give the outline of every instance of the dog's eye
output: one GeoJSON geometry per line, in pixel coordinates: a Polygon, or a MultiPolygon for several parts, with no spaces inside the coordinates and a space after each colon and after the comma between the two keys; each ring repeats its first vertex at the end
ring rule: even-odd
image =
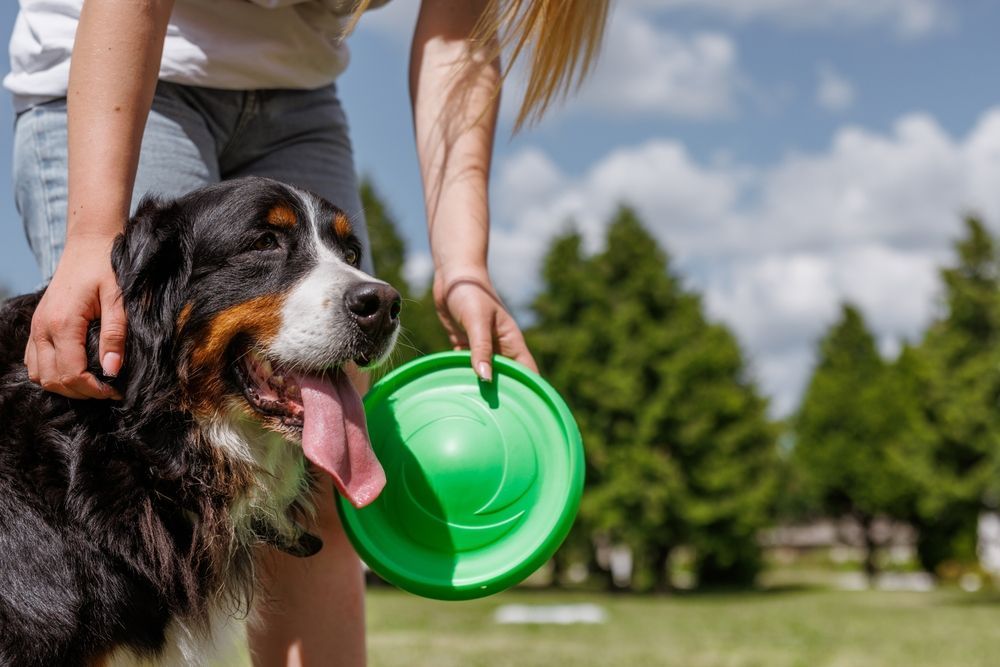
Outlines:
{"type": "Polygon", "coordinates": [[[262,251],[270,250],[279,247],[279,243],[275,234],[271,232],[266,232],[256,239],[252,246],[253,250],[262,251]]]}
{"type": "Polygon", "coordinates": [[[353,266],[357,266],[360,259],[360,255],[358,251],[352,248],[345,249],[344,255],[345,261],[349,264],[353,266]]]}

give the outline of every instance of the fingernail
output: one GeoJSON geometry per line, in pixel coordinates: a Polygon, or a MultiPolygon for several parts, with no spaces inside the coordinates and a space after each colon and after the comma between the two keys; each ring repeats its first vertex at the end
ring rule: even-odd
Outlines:
{"type": "Polygon", "coordinates": [[[121,355],[113,352],[109,352],[104,355],[102,362],[102,369],[105,376],[110,377],[117,377],[121,367],[121,355]]]}
{"type": "Polygon", "coordinates": [[[483,381],[490,382],[492,381],[492,374],[490,365],[486,362],[480,362],[477,366],[477,374],[483,381]]]}

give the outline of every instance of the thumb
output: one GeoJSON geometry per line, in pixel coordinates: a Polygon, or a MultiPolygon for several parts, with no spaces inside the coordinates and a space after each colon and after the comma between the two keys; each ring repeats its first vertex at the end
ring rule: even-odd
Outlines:
{"type": "Polygon", "coordinates": [[[472,366],[478,376],[487,383],[492,381],[493,331],[493,315],[485,317],[472,319],[467,329],[472,366]]]}
{"type": "Polygon", "coordinates": [[[110,377],[116,377],[120,371],[123,362],[127,325],[123,307],[118,291],[102,291],[101,302],[101,323],[99,349],[99,358],[104,375],[110,377]]]}

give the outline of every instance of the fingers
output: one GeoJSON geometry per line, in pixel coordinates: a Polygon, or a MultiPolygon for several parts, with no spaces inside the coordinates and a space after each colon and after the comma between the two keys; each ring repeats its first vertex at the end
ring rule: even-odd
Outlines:
{"type": "Polygon", "coordinates": [[[113,388],[97,379],[94,375],[87,371],[86,341],[87,323],[83,322],[83,326],[56,334],[53,338],[51,346],[41,348],[53,356],[55,372],[46,377],[44,369],[42,386],[48,390],[75,398],[93,398],[104,399],[118,396],[113,388]]]}
{"type": "Polygon", "coordinates": [[[493,381],[492,357],[495,352],[515,360],[537,373],[537,365],[527,346],[523,335],[513,318],[504,308],[492,290],[478,283],[468,282],[453,286],[443,297],[436,301],[439,317],[449,336],[449,340],[455,350],[469,349],[471,353],[471,365],[477,376],[486,381],[493,381]]]}
{"type": "Polygon", "coordinates": [[[29,342],[25,351],[25,361],[30,379],[47,390],[73,398],[105,398],[118,397],[117,392],[88,371],[87,337],[91,322],[100,320],[102,326],[99,343],[99,362],[111,377],[121,371],[126,325],[116,280],[109,259],[111,236],[81,236],[67,241],[59,264],[33,314],[29,342]]]}
{"type": "Polygon", "coordinates": [[[461,325],[455,321],[447,305],[442,303],[436,306],[438,318],[447,334],[449,342],[453,350],[462,350],[468,348],[468,339],[461,325]]]}
{"type": "Polygon", "coordinates": [[[101,323],[99,349],[99,360],[105,376],[116,378],[123,364],[126,330],[126,318],[117,287],[113,290],[105,289],[101,295],[101,323]]]}
{"type": "Polygon", "coordinates": [[[24,362],[27,369],[28,376],[30,381],[36,384],[40,384],[40,374],[38,366],[36,346],[33,339],[29,337],[28,343],[26,349],[24,362]]]}
{"type": "Polygon", "coordinates": [[[45,318],[45,309],[40,305],[33,318],[32,330],[25,353],[25,361],[29,379],[48,391],[76,399],[101,398],[121,398],[116,391],[87,371],[86,342],[88,323],[86,317],[78,320],[50,319],[45,318]]]}
{"type": "Polygon", "coordinates": [[[511,328],[505,331],[498,336],[500,354],[513,359],[537,373],[539,372],[537,364],[529,350],[526,342],[522,333],[515,323],[511,320],[511,328]]]}
{"type": "Polygon", "coordinates": [[[480,317],[473,317],[466,323],[472,367],[480,378],[487,382],[492,382],[492,364],[495,312],[481,313],[480,317]]]}
{"type": "Polygon", "coordinates": [[[47,391],[54,392],[75,399],[85,399],[90,397],[73,386],[75,380],[79,380],[79,374],[64,374],[59,370],[58,357],[53,342],[47,339],[36,339],[34,345],[36,352],[36,358],[38,370],[38,383],[47,391]]]}

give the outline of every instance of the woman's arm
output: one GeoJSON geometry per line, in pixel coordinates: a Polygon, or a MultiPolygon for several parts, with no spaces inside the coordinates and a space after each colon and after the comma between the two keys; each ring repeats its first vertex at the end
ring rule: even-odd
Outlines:
{"type": "Polygon", "coordinates": [[[500,63],[490,56],[493,45],[473,45],[469,38],[489,3],[485,0],[423,0],[412,44],[410,70],[410,88],[418,156],[423,180],[430,242],[435,269],[433,289],[438,312],[454,346],[471,350],[473,367],[482,379],[492,378],[491,356],[496,351],[535,368],[535,363],[514,320],[498,298],[487,272],[489,221],[488,184],[499,95],[500,63]]]}
{"type": "Polygon", "coordinates": [[[122,364],[126,322],[115,277],[110,264],[110,247],[128,216],[142,135],[155,89],[165,35],[173,0],[86,0],[82,10],[72,56],[67,100],[68,114],[68,205],[67,236],[63,257],[35,313],[25,357],[30,377],[48,390],[76,398],[109,398],[115,391],[86,371],[85,335],[90,321],[101,319],[100,358],[105,375],[116,376],[122,364]]]}

